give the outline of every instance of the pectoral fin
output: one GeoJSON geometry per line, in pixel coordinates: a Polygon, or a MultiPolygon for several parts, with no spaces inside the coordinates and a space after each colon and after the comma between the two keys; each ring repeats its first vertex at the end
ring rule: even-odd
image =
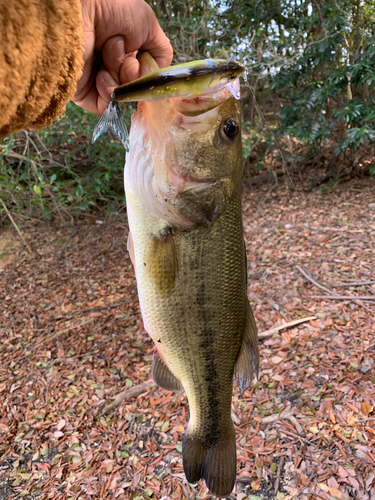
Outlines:
{"type": "Polygon", "coordinates": [[[173,236],[169,231],[165,234],[160,236],[151,235],[151,240],[148,246],[145,259],[146,272],[155,284],[158,290],[162,294],[167,294],[174,290],[177,271],[177,255],[173,236]]]}
{"type": "Polygon", "coordinates": [[[172,373],[164,361],[161,357],[158,351],[154,348],[153,360],[152,365],[152,376],[155,384],[164,389],[178,393],[184,391],[183,387],[181,383],[172,373]]]}
{"type": "Polygon", "coordinates": [[[135,269],[135,259],[134,244],[132,236],[131,231],[129,230],[127,242],[127,249],[129,253],[132,264],[135,269]]]}
{"type": "Polygon", "coordinates": [[[249,301],[246,298],[246,319],[243,339],[240,351],[235,366],[235,376],[242,394],[251,383],[253,378],[253,372],[255,371],[257,378],[259,371],[259,352],[257,328],[249,301]]]}

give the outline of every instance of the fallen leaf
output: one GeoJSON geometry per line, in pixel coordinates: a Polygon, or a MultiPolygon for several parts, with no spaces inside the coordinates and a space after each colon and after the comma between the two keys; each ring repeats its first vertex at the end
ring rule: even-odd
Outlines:
{"type": "Polygon", "coordinates": [[[361,404],[361,412],[367,417],[373,410],[373,406],[367,403],[363,402],[361,404]]]}
{"type": "Polygon", "coordinates": [[[258,491],[258,490],[260,487],[261,483],[261,479],[259,478],[255,479],[251,482],[251,487],[254,491],[258,491]]]}
{"type": "Polygon", "coordinates": [[[63,419],[62,419],[57,423],[57,427],[56,425],[58,431],[61,431],[64,427],[66,425],[66,421],[63,419]]]}
{"type": "Polygon", "coordinates": [[[284,358],[278,356],[275,356],[271,357],[271,362],[276,365],[277,364],[278,364],[283,361],[284,361],[284,358]]]}

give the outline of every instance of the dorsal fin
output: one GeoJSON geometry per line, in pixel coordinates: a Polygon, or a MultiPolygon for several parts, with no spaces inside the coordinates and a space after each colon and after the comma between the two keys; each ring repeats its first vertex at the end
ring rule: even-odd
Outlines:
{"type": "Polygon", "coordinates": [[[246,297],[246,319],[244,333],[241,347],[235,366],[235,376],[239,386],[241,394],[249,387],[252,381],[254,372],[258,378],[259,366],[259,353],[257,328],[250,304],[246,297]]]}

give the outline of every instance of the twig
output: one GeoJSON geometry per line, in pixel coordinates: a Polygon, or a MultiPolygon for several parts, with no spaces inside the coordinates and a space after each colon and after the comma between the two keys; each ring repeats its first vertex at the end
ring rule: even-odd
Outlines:
{"type": "Polygon", "coordinates": [[[43,344],[47,341],[50,341],[54,339],[60,335],[77,328],[79,328],[88,324],[89,323],[93,322],[96,318],[91,318],[88,320],[84,321],[77,325],[72,325],[65,329],[54,333],[53,335],[46,338],[39,342],[33,346],[30,347],[30,351],[26,354],[19,357],[15,359],[12,359],[2,364],[2,367],[7,366],[13,362],[16,363],[29,357],[32,353],[34,351],[43,344]]]}
{"type": "Polygon", "coordinates": [[[317,316],[311,316],[307,317],[296,320],[289,322],[259,333],[258,336],[259,339],[266,338],[271,336],[281,330],[292,327],[305,322],[311,321],[317,318],[315,317],[317,316]]]}
{"type": "Polygon", "coordinates": [[[278,466],[277,475],[274,487],[274,493],[276,494],[278,493],[279,485],[280,480],[281,470],[284,464],[285,458],[285,456],[282,456],[280,459],[279,465],[278,466]]]}
{"type": "Polygon", "coordinates": [[[303,429],[302,427],[294,416],[293,414],[293,410],[291,408],[280,413],[268,416],[263,418],[262,421],[263,424],[273,423],[279,420],[288,420],[294,424],[298,433],[299,434],[303,434],[303,429]]]}
{"type": "Polygon", "coordinates": [[[21,232],[16,223],[5,204],[1,198],[0,197],[0,201],[7,215],[11,221],[20,237],[22,241],[27,248],[30,253],[32,253],[32,250],[28,243],[26,241],[24,237],[21,232]]]}
{"type": "Polygon", "coordinates": [[[375,283],[375,281],[374,280],[371,280],[367,281],[356,281],[345,283],[341,283],[331,285],[334,287],[344,287],[357,286],[370,285],[374,285],[375,283]]]}
{"type": "Polygon", "coordinates": [[[312,446],[314,446],[314,443],[305,438],[302,437],[297,434],[284,430],[286,429],[282,429],[281,428],[280,433],[285,434],[301,441],[312,446]]]}
{"type": "Polygon", "coordinates": [[[337,295],[331,294],[327,296],[316,295],[318,296],[313,295],[311,298],[318,299],[322,299],[343,300],[351,300],[351,301],[355,300],[375,301],[375,295],[366,296],[366,295],[361,296],[359,295],[355,296],[351,295],[337,295]]]}
{"type": "Polygon", "coordinates": [[[371,350],[375,345],[375,343],[371,344],[363,351],[366,352],[367,352],[371,350]]]}
{"type": "Polygon", "coordinates": [[[73,232],[73,233],[68,239],[65,243],[63,248],[57,260],[60,261],[64,255],[67,247],[68,245],[79,232],[81,228],[79,228],[74,231],[73,232]]]}
{"type": "Polygon", "coordinates": [[[326,299],[349,300],[353,301],[368,311],[375,316],[375,311],[365,305],[361,300],[369,301],[373,301],[375,296],[355,296],[351,295],[345,296],[340,296],[333,293],[332,290],[322,285],[318,282],[304,269],[297,265],[296,268],[305,278],[311,282],[316,286],[329,293],[329,296],[311,296],[311,298],[320,299],[326,299]]]}
{"type": "Polygon", "coordinates": [[[305,278],[316,286],[320,288],[330,294],[332,294],[332,290],[322,285],[318,282],[304,269],[299,266],[296,266],[296,268],[305,278]]]}
{"type": "Polygon", "coordinates": [[[114,400],[109,404],[98,411],[96,415],[97,417],[102,416],[107,413],[118,407],[124,401],[136,396],[139,396],[141,393],[155,385],[154,380],[149,380],[134,387],[132,387],[114,396],[114,400]]]}
{"type": "Polygon", "coordinates": [[[362,233],[365,231],[363,230],[353,230],[337,227],[319,227],[321,226],[315,227],[311,227],[303,225],[299,225],[298,227],[300,227],[304,229],[322,231],[335,231],[339,232],[356,233],[362,233]]]}
{"type": "Polygon", "coordinates": [[[317,477],[317,473],[313,473],[307,480],[306,483],[302,489],[297,493],[290,498],[290,500],[294,500],[298,498],[297,497],[301,495],[302,492],[306,490],[310,482],[317,477]]]}
{"type": "Polygon", "coordinates": [[[236,479],[236,483],[250,483],[254,479],[253,476],[237,476],[236,479]]]}

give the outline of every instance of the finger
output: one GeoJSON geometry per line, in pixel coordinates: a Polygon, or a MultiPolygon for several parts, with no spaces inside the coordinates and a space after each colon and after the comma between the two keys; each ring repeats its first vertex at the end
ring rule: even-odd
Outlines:
{"type": "Polygon", "coordinates": [[[81,99],[73,99],[73,102],[84,109],[93,113],[101,115],[103,114],[109,102],[102,98],[102,97],[98,92],[96,87],[93,85],[86,95],[81,99]]]}
{"type": "Polygon", "coordinates": [[[95,80],[95,76],[97,69],[101,66],[101,62],[100,58],[97,52],[95,55],[94,49],[94,45],[95,35],[93,31],[86,31],[84,34],[84,65],[82,74],[80,78],[77,83],[77,89],[74,98],[78,100],[82,100],[92,86],[95,80]]]}
{"type": "Polygon", "coordinates": [[[120,69],[126,57],[125,50],[125,41],[124,37],[120,35],[116,35],[108,39],[105,43],[102,50],[103,63],[106,69],[118,85],[120,81],[119,78],[120,69]]]}
{"type": "Polygon", "coordinates": [[[160,26],[155,14],[151,7],[147,4],[144,3],[143,19],[146,27],[143,31],[147,36],[136,49],[148,51],[160,67],[165,67],[171,64],[173,56],[173,50],[169,40],[160,26]]]}
{"type": "Polygon", "coordinates": [[[112,76],[106,69],[102,68],[98,72],[96,76],[96,88],[98,93],[104,101],[108,104],[111,98],[111,94],[118,85],[118,82],[113,79],[112,76]]]}
{"type": "Polygon", "coordinates": [[[101,51],[109,36],[111,37],[119,35],[123,35],[125,42],[125,48],[128,53],[141,49],[146,50],[152,55],[160,67],[164,67],[170,65],[173,57],[173,51],[169,40],[161,28],[154,12],[150,6],[142,0],[136,0],[130,1],[122,0],[118,0],[113,5],[117,6],[114,12],[110,10],[101,13],[102,17],[112,12],[112,16],[106,23],[101,19],[95,23],[96,28],[95,51],[101,51]],[[120,11],[123,15],[118,15],[120,11]],[[124,22],[125,18],[129,22],[124,22]]]}
{"type": "Polygon", "coordinates": [[[155,17],[155,19],[157,24],[154,28],[154,30],[150,31],[150,36],[148,40],[142,45],[142,49],[148,51],[153,57],[161,69],[163,67],[170,66],[173,58],[173,50],[169,40],[161,28],[155,17]]]}
{"type": "Polygon", "coordinates": [[[140,71],[140,65],[138,60],[135,55],[126,58],[121,67],[120,73],[119,78],[120,76],[120,85],[124,84],[134,80],[141,76],[140,71]]]}

